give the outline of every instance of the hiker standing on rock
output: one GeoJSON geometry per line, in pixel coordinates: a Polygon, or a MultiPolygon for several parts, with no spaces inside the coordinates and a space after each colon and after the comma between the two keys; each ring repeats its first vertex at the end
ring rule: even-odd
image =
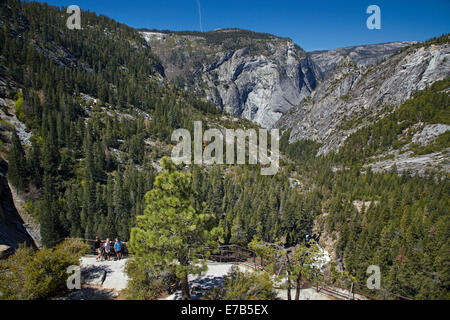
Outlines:
{"type": "Polygon", "coordinates": [[[110,240],[111,239],[107,238],[104,244],[104,249],[106,257],[106,260],[109,260],[110,256],[111,247],[110,244],[110,240]]]}
{"type": "Polygon", "coordinates": [[[114,247],[115,252],[118,259],[119,260],[121,260],[122,256],[121,248],[122,244],[122,242],[117,238],[115,238],[115,242],[114,247]]]}
{"type": "Polygon", "coordinates": [[[101,260],[102,256],[102,253],[101,248],[102,244],[98,237],[97,236],[95,242],[94,246],[96,253],[97,251],[97,256],[96,260],[101,260]]]}

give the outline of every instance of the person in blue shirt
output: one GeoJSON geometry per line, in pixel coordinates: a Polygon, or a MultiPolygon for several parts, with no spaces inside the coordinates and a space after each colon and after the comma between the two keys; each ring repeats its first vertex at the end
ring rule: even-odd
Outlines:
{"type": "Polygon", "coordinates": [[[119,260],[121,260],[122,256],[122,249],[121,251],[122,242],[117,238],[115,238],[114,248],[116,255],[119,260]]]}

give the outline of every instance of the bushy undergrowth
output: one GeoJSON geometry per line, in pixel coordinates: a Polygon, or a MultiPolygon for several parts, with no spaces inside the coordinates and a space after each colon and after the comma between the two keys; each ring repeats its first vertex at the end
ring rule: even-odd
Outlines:
{"type": "Polygon", "coordinates": [[[139,265],[133,260],[128,260],[125,271],[130,278],[125,292],[127,299],[134,300],[155,300],[165,293],[170,291],[177,286],[177,283],[175,275],[168,272],[162,273],[151,267],[150,265],[144,266],[139,265]]]}
{"type": "Polygon", "coordinates": [[[79,258],[89,250],[89,246],[78,239],[68,239],[51,249],[45,248],[38,251],[22,246],[11,256],[6,260],[0,261],[0,299],[11,300],[29,300],[49,298],[56,295],[65,289],[67,279],[70,275],[66,271],[69,266],[74,265],[79,265],[79,258]]]}
{"type": "Polygon", "coordinates": [[[216,287],[209,291],[204,297],[205,300],[275,300],[277,295],[272,282],[268,273],[263,273],[251,272],[253,273],[241,272],[237,267],[232,267],[231,271],[225,278],[224,287],[216,287]]]}

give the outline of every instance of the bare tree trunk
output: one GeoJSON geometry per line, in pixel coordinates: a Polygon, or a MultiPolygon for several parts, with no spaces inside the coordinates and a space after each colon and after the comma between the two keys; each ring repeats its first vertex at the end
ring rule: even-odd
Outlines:
{"type": "Polygon", "coordinates": [[[291,265],[288,252],[285,249],[286,259],[286,269],[288,277],[288,281],[287,296],[288,300],[292,300],[291,289],[292,288],[291,283],[291,273],[290,269],[291,265]]]}
{"type": "Polygon", "coordinates": [[[288,273],[287,282],[288,282],[287,293],[287,298],[288,300],[292,300],[291,291],[291,276],[289,271],[286,273],[288,273]]]}
{"type": "Polygon", "coordinates": [[[182,298],[182,300],[189,300],[191,299],[189,286],[188,281],[188,276],[186,273],[181,280],[182,298]]]}
{"type": "Polygon", "coordinates": [[[301,280],[301,274],[299,274],[296,280],[296,291],[295,300],[299,300],[300,298],[300,294],[301,282],[300,278],[301,280]]]}
{"type": "MultiPolygon", "coordinates": [[[[182,300],[190,300],[191,298],[189,285],[188,278],[188,273],[185,269],[182,277],[180,280],[182,292],[182,300]]],[[[186,255],[180,254],[178,258],[178,262],[179,261],[181,265],[186,267],[189,266],[189,255],[186,255]]]]}

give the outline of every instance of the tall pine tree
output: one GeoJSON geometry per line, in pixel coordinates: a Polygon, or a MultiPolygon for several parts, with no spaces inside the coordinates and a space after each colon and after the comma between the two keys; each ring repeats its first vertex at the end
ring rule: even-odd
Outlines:
{"type": "Polygon", "coordinates": [[[12,145],[8,155],[8,178],[11,183],[16,187],[18,192],[21,191],[25,191],[28,185],[28,175],[26,161],[25,153],[23,148],[19,137],[15,130],[12,135],[12,145]]]}

